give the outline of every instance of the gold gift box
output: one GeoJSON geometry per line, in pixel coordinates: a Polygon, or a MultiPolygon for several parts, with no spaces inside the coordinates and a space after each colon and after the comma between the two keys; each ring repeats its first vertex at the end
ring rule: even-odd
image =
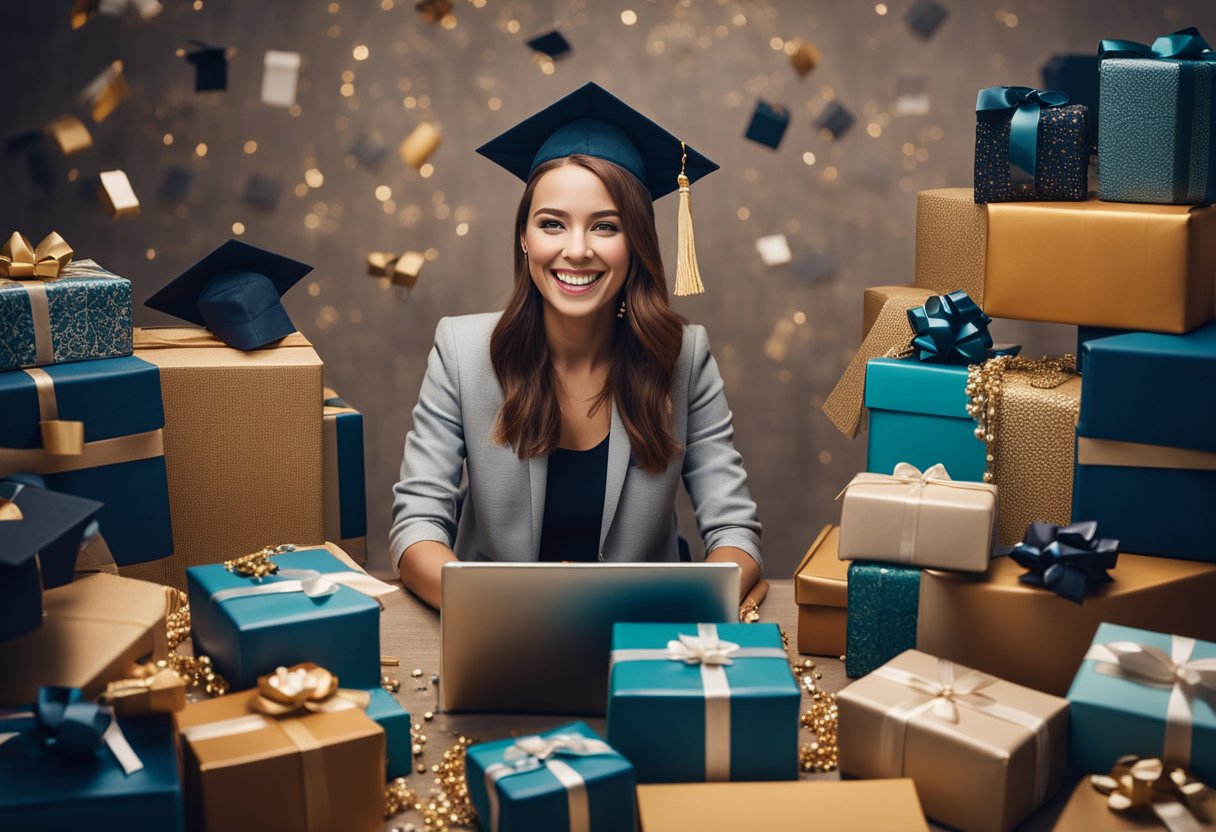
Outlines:
{"type": "MultiPolygon", "coordinates": [[[[1149,811],[1114,811],[1108,807],[1108,798],[1091,785],[1089,778],[1085,777],[1076,786],[1052,828],[1054,832],[1141,832],[1168,832],[1167,826],[1149,811]]],[[[1195,825],[1181,827],[1194,832],[1216,830],[1216,809],[1209,798],[1207,816],[1197,817],[1188,812],[1189,817],[1195,819],[1195,825]]]]}
{"type": "MultiPolygon", "coordinates": [[[[930,710],[912,714],[907,723],[902,750],[885,742],[893,712],[918,708],[931,698],[906,685],[879,675],[884,668],[892,668],[929,680],[939,680],[938,658],[916,650],[907,650],[875,672],[856,681],[838,693],[839,723],[839,766],[841,773],[862,778],[907,777],[913,779],[926,816],[967,832],[1007,832],[1038,808],[1036,794],[1038,778],[1044,777],[1043,800],[1058,790],[1067,776],[1068,701],[999,679],[980,691],[984,699],[1046,725],[1046,752],[1039,763],[1034,732],[1028,726],[998,717],[980,701],[974,708],[967,705],[968,697],[956,689],[956,721],[950,722],[930,710]],[[883,758],[886,750],[892,751],[890,759],[883,758]]],[[[961,681],[970,668],[956,666],[956,679],[961,681]]]]}
{"type": "Polygon", "coordinates": [[[838,558],[839,527],[827,524],[820,532],[797,568],[795,574],[795,598],[798,608],[797,644],[799,653],[839,657],[845,652],[847,615],[847,586],[848,564],[838,558]]]}
{"type": "Polygon", "coordinates": [[[1202,614],[1216,596],[1216,565],[1120,553],[1117,567],[1109,572],[1115,581],[1093,588],[1079,606],[1047,590],[1018,582],[1025,570],[1007,557],[994,559],[988,575],[976,577],[932,571],[923,572],[921,580],[917,648],[1030,687],[1058,695],[1066,693],[1101,621],[1190,636],[1210,641],[1216,640],[1216,616],[1202,614]]]}
{"type": "Polygon", "coordinates": [[[174,717],[182,738],[187,817],[193,830],[239,830],[306,829],[316,832],[378,832],[384,828],[382,816],[385,739],[383,729],[358,708],[294,716],[264,717],[251,709],[258,692],[246,691],[188,705],[174,717]],[[228,721],[243,720],[254,724],[232,733],[240,723],[228,721]]]}
{"type": "Polygon", "coordinates": [[[247,352],[231,348],[199,327],[136,328],[134,336],[135,355],[159,367],[165,414],[164,442],[175,550],[171,558],[123,569],[123,573],[185,589],[185,567],[227,560],[279,543],[317,544],[324,540],[322,409],[322,361],[304,336],[294,332],[271,347],[247,352]]]}
{"type": "Polygon", "coordinates": [[[916,285],[942,293],[962,288],[991,316],[1089,326],[1177,333],[1185,333],[1212,319],[1216,262],[1216,210],[1212,206],[1158,205],[1105,202],[1016,202],[975,205],[971,189],[949,188],[919,193],[916,230],[916,285]]]}
{"type": "Polygon", "coordinates": [[[937,479],[924,481],[874,473],[863,473],[855,476],[843,493],[839,541],[839,559],[844,560],[867,560],[921,567],[973,572],[987,572],[994,537],[998,489],[990,484],[937,479]],[[905,536],[910,545],[904,546],[905,536]]]}
{"type": "Polygon", "coordinates": [[[108,682],[126,677],[132,664],[147,655],[156,660],[168,657],[166,622],[170,602],[165,586],[106,574],[95,574],[43,593],[43,625],[28,634],[0,644],[0,705],[20,705],[35,701],[40,686],[51,685],[81,688],[89,700],[101,695],[108,682]]]}
{"type": "Polygon", "coordinates": [[[636,791],[641,832],[738,832],[742,830],[789,830],[814,828],[839,832],[927,832],[928,828],[913,782],[909,778],[859,781],[813,780],[782,782],[736,782],[639,785],[636,791]]]}

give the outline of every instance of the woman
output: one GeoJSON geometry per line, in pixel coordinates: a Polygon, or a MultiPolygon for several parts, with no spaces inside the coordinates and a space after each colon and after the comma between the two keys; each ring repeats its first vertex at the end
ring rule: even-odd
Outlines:
{"type": "MultiPolygon", "coordinates": [[[[741,458],[732,445],[731,415],[703,327],[688,324],[670,308],[651,201],[675,189],[685,149],[678,140],[594,84],[588,84],[478,150],[527,182],[516,218],[514,290],[504,312],[441,319],[405,446],[401,479],[396,485],[390,551],[404,585],[430,605],[440,606],[440,567],[451,560],[552,561],[674,561],[680,557],[673,504],[681,478],[691,498],[709,561],[739,563],[742,593],[760,579],[760,529],[741,458]],[[460,489],[463,469],[467,472],[467,494],[460,489]]],[[[688,180],[717,169],[710,161],[688,149],[688,180]]]]}

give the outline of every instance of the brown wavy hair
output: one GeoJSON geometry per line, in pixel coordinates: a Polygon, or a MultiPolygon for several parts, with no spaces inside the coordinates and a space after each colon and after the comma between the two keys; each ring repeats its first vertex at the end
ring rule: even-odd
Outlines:
{"type": "Polygon", "coordinates": [[[682,449],[674,434],[671,415],[671,384],[682,345],[684,319],[670,307],[651,197],[643,184],[623,168],[600,158],[577,154],[543,163],[530,177],[519,205],[512,242],[515,276],[513,292],[490,340],[491,363],[505,396],[493,432],[494,441],[514,448],[520,459],[548,455],[558,446],[561,430],[556,378],[543,325],[543,298],[533,282],[519,242],[525,230],[537,182],[546,172],[569,163],[588,169],[604,183],[617,209],[630,251],[630,263],[621,296],[628,312],[617,323],[613,337],[611,366],[605,386],[592,405],[589,415],[608,402],[615,402],[629,437],[635,463],[648,472],[660,473],[682,449]]]}

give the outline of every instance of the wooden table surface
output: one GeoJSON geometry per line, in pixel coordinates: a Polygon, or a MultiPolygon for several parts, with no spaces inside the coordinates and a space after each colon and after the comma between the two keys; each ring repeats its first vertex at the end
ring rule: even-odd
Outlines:
{"type": "MultiPolygon", "coordinates": [[[[482,741],[547,730],[568,721],[574,717],[503,714],[445,714],[439,712],[437,690],[431,679],[439,672],[439,614],[404,590],[384,598],[381,633],[381,654],[400,657],[400,667],[384,669],[384,673],[399,678],[401,685],[397,698],[410,712],[415,723],[423,722],[428,741],[421,757],[417,759],[428,766],[439,760],[444,750],[452,745],[456,736],[463,735],[482,741]],[[423,714],[433,713],[433,720],[425,721],[423,714]]],[[[790,640],[791,658],[800,657],[796,652],[796,630],[797,608],[794,602],[792,579],[771,581],[767,598],[760,608],[761,620],[779,624],[790,640]]],[[[838,691],[848,683],[843,664],[838,658],[813,656],[826,690],[838,691]]],[[[1019,832],[1040,832],[1050,829],[1068,794],[1068,788],[1019,828],[1019,832]]],[[[389,831],[411,822],[422,830],[421,820],[414,812],[392,818],[384,828],[389,831]]],[[[425,774],[413,774],[410,784],[424,796],[432,784],[430,770],[425,774]]],[[[605,731],[605,719],[592,717],[583,720],[602,735],[605,731]]],[[[803,773],[803,779],[837,779],[836,773],[814,775],[803,773]]],[[[810,741],[810,733],[801,731],[799,744],[810,741]]]]}

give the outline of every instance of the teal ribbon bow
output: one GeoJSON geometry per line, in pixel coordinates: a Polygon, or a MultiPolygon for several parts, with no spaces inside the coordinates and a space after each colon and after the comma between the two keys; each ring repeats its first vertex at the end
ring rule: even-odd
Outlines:
{"type": "Polygon", "coordinates": [[[958,290],[949,294],[930,297],[923,306],[907,309],[907,317],[914,334],[911,346],[919,361],[970,365],[984,362],[993,343],[987,326],[992,321],[964,291],[958,290]]]}
{"type": "Polygon", "coordinates": [[[1009,121],[1010,127],[1009,160],[1011,175],[1021,170],[1032,182],[1036,173],[1038,131],[1042,109],[1064,106],[1069,103],[1069,96],[1064,92],[1039,90],[1031,87],[1015,86],[997,86],[982,89],[977,93],[976,112],[977,118],[987,121],[1009,121]]]}
{"type": "Polygon", "coordinates": [[[1098,52],[1099,59],[1115,58],[1171,59],[1212,61],[1216,60],[1216,55],[1196,27],[1188,27],[1177,32],[1156,38],[1152,45],[1148,46],[1136,41],[1116,39],[1105,39],[1100,42],[1098,52]]]}
{"type": "Polygon", "coordinates": [[[0,744],[22,734],[52,753],[72,757],[91,757],[103,745],[108,747],[128,775],[143,769],[143,764],[127,742],[109,705],[86,701],[80,688],[54,686],[42,686],[31,710],[0,714],[0,744]]]}

